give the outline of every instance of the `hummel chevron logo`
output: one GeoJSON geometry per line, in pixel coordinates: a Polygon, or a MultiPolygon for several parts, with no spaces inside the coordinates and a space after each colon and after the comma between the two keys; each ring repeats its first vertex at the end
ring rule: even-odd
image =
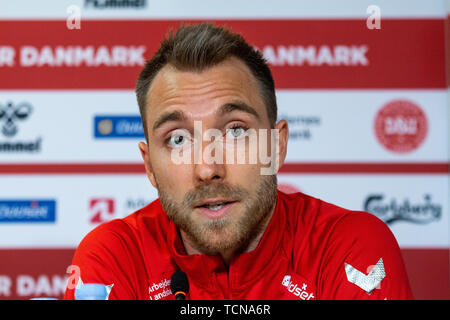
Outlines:
{"type": "Polygon", "coordinates": [[[379,285],[386,275],[382,258],[381,257],[375,266],[368,275],[366,275],[349,264],[345,263],[345,270],[348,281],[356,285],[365,291],[369,294],[379,285]]]}

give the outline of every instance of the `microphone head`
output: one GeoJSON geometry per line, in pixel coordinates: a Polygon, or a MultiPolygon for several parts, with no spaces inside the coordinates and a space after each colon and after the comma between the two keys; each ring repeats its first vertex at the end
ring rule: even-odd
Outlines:
{"type": "Polygon", "coordinates": [[[183,271],[179,270],[172,275],[171,280],[170,286],[172,294],[176,295],[175,294],[180,291],[186,294],[188,293],[189,289],[189,284],[187,276],[183,271]]]}

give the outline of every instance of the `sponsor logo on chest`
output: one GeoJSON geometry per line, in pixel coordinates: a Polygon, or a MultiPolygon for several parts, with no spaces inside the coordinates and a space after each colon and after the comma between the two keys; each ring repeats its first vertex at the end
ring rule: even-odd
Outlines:
{"type": "Polygon", "coordinates": [[[163,278],[160,282],[157,283],[153,282],[150,286],[149,284],[148,292],[149,296],[149,300],[155,300],[168,299],[166,298],[173,294],[172,293],[170,289],[170,279],[163,278]]]}
{"type": "Polygon", "coordinates": [[[282,284],[285,288],[288,291],[299,299],[302,300],[314,300],[315,298],[314,294],[311,289],[310,291],[308,288],[307,284],[303,282],[298,283],[293,280],[292,279],[291,275],[285,275],[282,281],[282,284]]]}

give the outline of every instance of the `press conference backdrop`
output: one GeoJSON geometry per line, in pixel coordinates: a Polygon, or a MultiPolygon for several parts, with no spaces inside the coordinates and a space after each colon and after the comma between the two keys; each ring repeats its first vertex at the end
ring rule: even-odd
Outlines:
{"type": "Polygon", "coordinates": [[[0,1],[0,299],[28,299],[41,296],[62,297],[68,276],[67,270],[76,246],[87,233],[101,223],[128,215],[157,198],[157,193],[147,180],[137,146],[144,138],[133,89],[138,73],[157,48],[163,36],[182,22],[214,21],[240,33],[264,54],[272,69],[277,89],[279,117],[287,120],[290,132],[287,160],[278,176],[281,189],[287,192],[300,191],[350,209],[368,211],[386,222],[400,244],[415,299],[449,299],[449,45],[450,33],[448,4],[443,0],[250,1],[164,0],[95,0],[41,1],[0,1]]]}

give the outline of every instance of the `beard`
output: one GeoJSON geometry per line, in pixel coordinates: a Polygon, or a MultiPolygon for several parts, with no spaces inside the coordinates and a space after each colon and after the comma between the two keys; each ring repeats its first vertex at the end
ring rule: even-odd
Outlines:
{"type": "Polygon", "coordinates": [[[252,240],[262,232],[265,225],[276,202],[277,196],[277,180],[276,175],[262,175],[256,186],[251,192],[240,187],[232,186],[223,182],[218,183],[202,184],[187,192],[180,204],[176,201],[156,182],[161,204],[168,217],[178,229],[183,230],[188,238],[200,252],[211,255],[215,255],[225,251],[242,252],[246,249],[252,240]],[[236,201],[230,211],[224,217],[213,219],[204,218],[200,213],[194,212],[196,204],[205,199],[220,197],[236,201]]]}

